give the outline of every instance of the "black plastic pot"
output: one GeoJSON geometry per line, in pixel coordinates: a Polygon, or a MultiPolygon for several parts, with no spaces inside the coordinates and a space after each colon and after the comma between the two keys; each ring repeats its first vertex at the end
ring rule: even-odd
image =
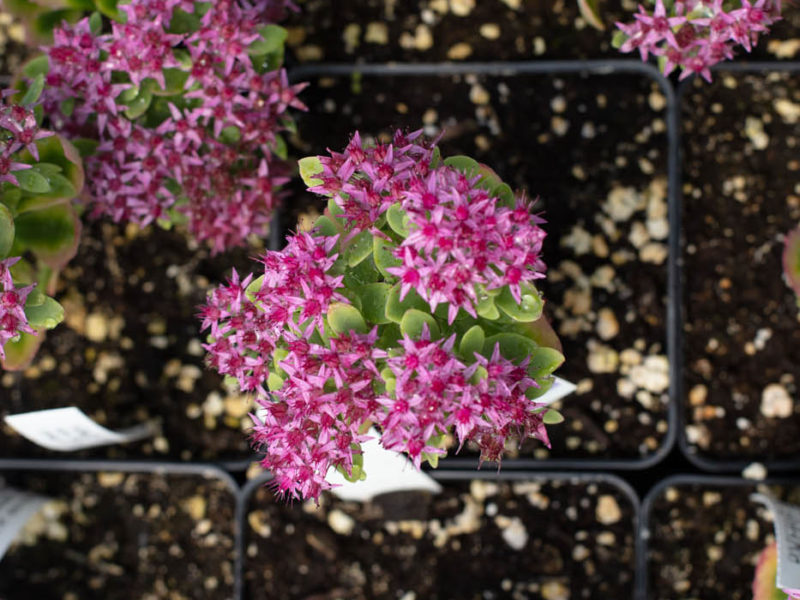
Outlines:
{"type": "MultiPolygon", "coordinates": [[[[301,591],[292,592],[301,597],[331,590],[348,579],[337,570],[333,574],[325,575],[338,558],[350,569],[367,574],[367,581],[350,588],[337,589],[342,597],[356,597],[356,587],[363,584],[365,597],[372,597],[369,586],[379,586],[378,579],[394,568],[396,562],[413,561],[404,566],[413,573],[413,579],[419,583],[422,578],[419,574],[427,569],[435,569],[447,591],[440,597],[465,597],[465,590],[475,594],[484,585],[489,585],[484,578],[493,579],[492,565],[488,563],[497,556],[488,549],[499,540],[492,524],[492,514],[522,514],[513,511],[514,501],[501,500],[502,490],[486,497],[486,520],[478,532],[481,541],[473,549],[467,536],[459,539],[459,543],[479,553],[455,565],[446,563],[446,551],[443,541],[438,559],[431,558],[431,539],[436,534],[424,535],[420,531],[412,534],[413,542],[402,536],[403,526],[409,532],[422,525],[425,520],[427,502],[434,503],[437,497],[421,493],[405,492],[378,496],[366,504],[338,501],[330,514],[343,511],[358,514],[368,520],[362,521],[355,519],[355,530],[335,533],[322,520],[324,516],[305,514],[314,510],[313,503],[306,506],[279,506],[271,496],[263,505],[254,505],[254,494],[270,482],[270,474],[266,474],[250,481],[243,487],[239,501],[239,518],[242,531],[240,553],[246,565],[248,552],[255,548],[257,543],[248,537],[254,527],[265,528],[270,531],[267,543],[281,556],[273,561],[267,558],[263,564],[279,582],[270,584],[281,588],[279,593],[270,588],[266,592],[260,584],[254,586],[256,591],[268,595],[260,597],[289,597],[280,580],[281,576],[304,578],[295,573],[295,569],[307,561],[314,571],[307,576],[318,581],[317,587],[312,583],[301,591]],[[401,552],[402,558],[381,559],[382,553],[376,546],[369,550],[370,540],[366,533],[370,526],[375,535],[388,537],[386,544],[396,548],[412,546],[413,560],[401,552]],[[268,522],[261,521],[260,513],[249,511],[262,508],[273,512],[280,521],[268,522]],[[399,538],[392,537],[396,532],[392,523],[400,523],[401,534],[399,538]],[[285,534],[277,528],[277,524],[288,528],[285,534]],[[452,570],[458,571],[457,581],[453,580],[452,570]],[[494,509],[487,508],[496,500],[494,509]]],[[[603,491],[593,490],[597,494],[614,494],[618,502],[623,503],[624,518],[630,516],[631,522],[624,521],[624,531],[636,538],[639,504],[636,494],[626,482],[615,476],[602,473],[542,473],[514,471],[470,474],[458,471],[439,471],[431,474],[444,488],[443,494],[451,494],[444,502],[451,506],[453,517],[458,510],[456,498],[474,498],[468,483],[503,484],[539,484],[543,486],[553,485],[562,491],[564,496],[552,496],[553,510],[572,515],[575,530],[588,529],[584,534],[590,538],[598,532],[587,526],[578,503],[585,503],[584,513],[597,509],[590,504],[590,494],[583,496],[579,491],[567,492],[569,486],[601,486],[603,491]]],[[[506,548],[502,556],[507,563],[503,568],[523,579],[529,575],[531,579],[559,576],[546,570],[527,573],[518,563],[520,554],[542,553],[548,542],[556,546],[568,547],[571,553],[574,540],[558,526],[545,518],[526,523],[530,537],[516,553],[506,548]],[[557,529],[563,537],[547,537],[552,528],[557,529]],[[536,525],[537,531],[532,530],[530,525],[536,525]]],[[[539,502],[548,503],[547,490],[543,489],[544,496],[536,496],[535,487],[530,490],[520,491],[513,498],[522,500],[515,509],[524,512],[526,507],[532,513],[543,508],[539,502]],[[524,503],[525,493],[534,495],[528,497],[528,503],[524,503]]],[[[579,562],[568,556],[561,565],[561,576],[579,578],[579,562]]],[[[415,584],[401,579],[399,584],[407,594],[414,592],[418,598],[435,596],[433,589],[421,590],[408,588],[415,584]]],[[[632,575],[629,588],[633,598],[635,589],[641,584],[634,580],[640,576],[637,569],[632,575]]],[[[607,549],[618,558],[624,554],[620,541],[607,549]]],[[[324,514],[332,501],[324,495],[320,512],[324,514]]],[[[249,598],[247,576],[243,574],[244,598],[249,598]]],[[[494,574],[496,588],[505,575],[494,574]]],[[[539,597],[535,591],[528,587],[530,597],[539,597]]],[[[615,577],[617,572],[607,574],[609,580],[615,577]]],[[[601,564],[603,560],[596,557],[596,564],[601,564]]],[[[612,594],[611,598],[626,597],[612,594]]],[[[601,555],[606,553],[600,545],[601,555]]],[[[592,593],[600,593],[597,587],[592,593]]],[[[605,565],[596,568],[600,569],[609,567],[605,565]]],[[[505,593],[509,593],[509,588],[504,588],[505,593]]]]}
{"type": "MultiPolygon", "coordinates": [[[[213,465],[172,463],[155,463],[136,461],[81,461],[69,460],[57,462],[51,461],[6,461],[0,473],[9,484],[19,487],[25,475],[33,477],[37,475],[57,477],[79,477],[83,474],[110,474],[114,473],[169,476],[198,478],[198,482],[219,482],[220,486],[217,491],[227,490],[231,496],[230,501],[231,523],[224,519],[218,524],[230,523],[231,546],[229,550],[232,570],[231,595],[217,597],[238,598],[240,586],[239,576],[240,572],[238,550],[241,544],[239,523],[235,516],[238,499],[239,487],[233,478],[226,472],[213,465]]],[[[126,520],[124,515],[120,515],[117,521],[106,523],[110,531],[117,525],[121,528],[113,540],[124,542],[135,547],[143,548],[142,533],[137,533],[126,520]],[[130,540],[129,535],[138,535],[135,541],[130,540]]],[[[171,504],[175,511],[169,518],[168,525],[171,539],[174,525],[181,522],[180,515],[184,509],[177,504],[182,499],[169,496],[181,483],[177,478],[164,491],[169,500],[174,500],[176,504],[171,504]]],[[[126,560],[120,559],[123,564],[127,563],[129,568],[138,569],[138,561],[132,558],[128,547],[126,560]]],[[[186,531],[176,531],[172,543],[177,544],[183,534],[185,541],[193,535],[186,531]]],[[[103,486],[110,490],[117,490],[112,486],[103,486]]],[[[118,547],[116,551],[122,552],[125,547],[118,547]]],[[[60,488],[50,492],[55,494],[59,492],[60,488]]],[[[46,539],[36,543],[48,543],[46,539]]],[[[194,577],[203,576],[195,572],[194,577]]],[[[144,506],[144,510],[148,510],[150,506],[144,506]]],[[[107,536],[103,536],[104,541],[108,541],[107,536]]],[[[199,547],[201,542],[195,540],[199,547]]],[[[57,555],[51,559],[58,560],[57,555]]],[[[82,543],[79,539],[74,543],[82,543]]],[[[169,556],[173,556],[171,548],[169,556]]]]}

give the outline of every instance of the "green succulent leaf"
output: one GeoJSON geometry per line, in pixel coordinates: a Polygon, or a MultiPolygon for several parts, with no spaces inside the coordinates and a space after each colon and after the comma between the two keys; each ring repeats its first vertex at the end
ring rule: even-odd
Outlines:
{"type": "Polygon", "coordinates": [[[396,248],[395,245],[382,238],[376,236],[373,239],[373,256],[375,264],[380,273],[386,278],[390,280],[396,278],[386,270],[389,268],[396,267],[402,265],[402,260],[395,258],[393,253],[396,248]]]}
{"type": "Polygon", "coordinates": [[[430,339],[438,339],[440,336],[440,330],[435,318],[428,313],[415,309],[411,309],[406,311],[400,323],[400,330],[402,334],[413,339],[421,339],[423,332],[426,324],[430,335],[430,339]]]}
{"type": "Polygon", "coordinates": [[[474,325],[463,334],[459,346],[459,351],[462,357],[471,362],[475,361],[474,353],[481,353],[485,340],[485,333],[480,325],[474,325]]]}
{"type": "Polygon", "coordinates": [[[15,172],[14,174],[18,182],[21,189],[27,192],[35,194],[42,194],[50,191],[50,186],[47,179],[36,169],[32,168],[15,172]]]}
{"type": "Polygon", "coordinates": [[[47,75],[49,71],[49,59],[47,55],[42,54],[26,62],[21,70],[23,75],[26,79],[33,79],[40,75],[47,75]]]}
{"type": "Polygon", "coordinates": [[[43,331],[39,331],[37,335],[26,333],[21,333],[19,339],[15,340],[9,340],[4,347],[5,357],[2,363],[4,369],[11,371],[23,369],[31,362],[43,340],[44,336],[43,331]]]}
{"type": "Polygon", "coordinates": [[[29,249],[54,266],[64,262],[74,254],[79,226],[73,208],[67,204],[59,204],[45,209],[28,212],[19,215],[15,220],[16,233],[15,246],[19,246],[23,249],[29,249]]]}
{"type": "Polygon", "coordinates": [[[96,36],[101,34],[102,28],[102,16],[97,10],[91,13],[89,20],[89,24],[92,35],[96,36]]]}
{"type": "Polygon", "coordinates": [[[521,335],[513,333],[500,333],[489,337],[484,341],[483,352],[484,356],[490,357],[492,354],[497,344],[499,344],[501,355],[507,359],[517,363],[533,355],[533,353],[539,348],[533,341],[521,335]]]}
{"type": "Polygon", "coordinates": [[[285,381],[282,377],[274,373],[270,372],[268,376],[267,385],[269,391],[276,391],[282,388],[285,381]]]}
{"type": "Polygon", "coordinates": [[[504,287],[501,292],[495,299],[496,306],[510,317],[517,321],[524,322],[534,322],[542,316],[543,302],[537,290],[532,286],[524,283],[521,287],[521,304],[517,303],[508,287],[504,287]]]}
{"type": "Polygon", "coordinates": [[[390,319],[386,315],[386,307],[389,294],[391,289],[390,284],[379,282],[369,284],[362,286],[358,292],[361,300],[361,311],[367,322],[378,325],[389,323],[390,319]]]}
{"type": "Polygon", "coordinates": [[[429,311],[429,307],[425,301],[411,288],[403,299],[404,300],[400,301],[401,287],[399,283],[392,286],[387,297],[385,312],[388,319],[396,323],[400,323],[408,310],[413,309],[425,312],[429,311]]]}
{"type": "Polygon", "coordinates": [[[628,40],[628,36],[623,32],[621,30],[617,30],[612,37],[611,44],[613,48],[618,49],[628,40]]]}
{"type": "MultiPolygon", "coordinates": [[[[153,100],[153,90],[155,82],[150,79],[146,79],[140,85],[137,94],[129,100],[124,102],[128,107],[124,113],[129,119],[134,120],[143,115],[150,106],[153,100]]],[[[131,90],[137,90],[134,86],[131,90]]]]}
{"type": "Polygon", "coordinates": [[[325,170],[318,156],[311,156],[303,158],[298,161],[300,175],[307,187],[314,187],[322,184],[323,180],[316,177],[315,176],[320,174],[325,170]]]}
{"type": "Polygon", "coordinates": [[[328,217],[323,215],[318,218],[315,222],[313,227],[323,236],[334,236],[339,233],[333,221],[328,217]]]}
{"type": "Polygon", "coordinates": [[[600,31],[605,31],[605,25],[601,19],[597,0],[577,0],[580,14],[589,25],[600,31]]]}
{"type": "Polygon", "coordinates": [[[44,75],[40,73],[33,78],[24,95],[20,103],[26,106],[30,106],[38,100],[44,88],[44,75]]]}
{"type": "Polygon", "coordinates": [[[392,230],[399,235],[404,238],[409,235],[408,222],[408,216],[405,211],[401,208],[399,204],[394,204],[389,207],[386,213],[387,222],[392,230]]]}
{"type": "Polygon", "coordinates": [[[248,53],[253,56],[259,56],[279,52],[283,49],[285,43],[288,36],[288,33],[286,29],[277,25],[271,24],[258,28],[260,39],[254,41],[248,48],[248,53]]]}
{"type": "Polygon", "coordinates": [[[0,259],[6,258],[13,244],[15,236],[15,228],[13,216],[5,204],[0,203],[0,259]]]}
{"type": "Polygon", "coordinates": [[[346,304],[339,302],[335,302],[330,305],[327,312],[327,319],[332,330],[339,335],[348,334],[352,331],[363,334],[368,333],[368,327],[360,311],[352,305],[346,304]]]}
{"type": "Polygon", "coordinates": [[[29,324],[35,328],[54,329],[64,318],[64,309],[58,302],[49,297],[45,297],[44,303],[34,306],[25,305],[25,311],[29,324]]]}
{"type": "Polygon", "coordinates": [[[495,303],[495,297],[488,295],[481,299],[476,307],[477,314],[481,317],[488,320],[496,320],[500,317],[500,313],[495,303]]]}
{"type": "Polygon", "coordinates": [[[40,306],[45,303],[45,302],[48,297],[37,286],[30,290],[26,300],[25,308],[32,307],[36,307],[40,306]]]}
{"type": "Polygon", "coordinates": [[[557,350],[545,347],[538,347],[530,354],[530,362],[527,369],[529,375],[533,378],[537,380],[553,373],[564,361],[564,356],[557,350]]]}
{"type": "Polygon", "coordinates": [[[153,94],[157,96],[172,96],[182,92],[189,77],[189,71],[177,68],[164,68],[163,72],[165,83],[164,89],[158,86],[153,90],[153,94]]]}
{"type": "Polygon", "coordinates": [[[543,420],[544,424],[549,425],[554,425],[560,423],[564,421],[563,415],[559,412],[553,409],[549,409],[543,416],[543,420]]]}
{"type": "Polygon", "coordinates": [[[351,240],[344,252],[348,265],[351,267],[358,265],[373,253],[373,235],[368,231],[362,231],[351,240]]]}

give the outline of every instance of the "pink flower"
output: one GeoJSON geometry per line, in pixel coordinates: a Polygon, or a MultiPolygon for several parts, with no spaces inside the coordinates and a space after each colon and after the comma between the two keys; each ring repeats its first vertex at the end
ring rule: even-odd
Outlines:
{"type": "Polygon", "coordinates": [[[663,74],[667,75],[677,67],[682,68],[681,80],[695,72],[707,80],[711,80],[710,67],[721,61],[733,58],[735,46],[742,46],[749,53],[761,33],[768,33],[770,27],[781,18],[781,0],[756,0],[755,5],[746,0],[740,0],[741,8],[726,11],[722,0],[675,0],[668,12],[662,0],[656,0],[652,13],[640,4],[638,13],[634,15],[634,22],[629,24],[617,23],[618,29],[626,35],[620,49],[623,53],[638,49],[643,60],[651,53],[663,59],[663,74]]]}
{"type": "Polygon", "coordinates": [[[20,256],[0,261],[0,359],[5,360],[4,346],[7,342],[17,337],[23,332],[36,335],[36,331],[29,325],[24,310],[27,297],[36,284],[19,288],[15,286],[11,276],[10,267],[20,260],[20,256]]]}

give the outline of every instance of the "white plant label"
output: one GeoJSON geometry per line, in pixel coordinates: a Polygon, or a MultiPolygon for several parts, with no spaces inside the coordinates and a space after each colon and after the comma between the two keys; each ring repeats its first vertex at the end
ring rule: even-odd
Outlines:
{"type": "Polygon", "coordinates": [[[566,380],[556,376],[552,385],[546,393],[533,400],[538,403],[549,405],[572,393],[577,389],[576,385],[566,380]]]}
{"type": "Polygon", "coordinates": [[[25,524],[49,499],[32,493],[12,488],[0,488],[0,557],[1,559],[19,532],[25,524]]]}
{"type": "Polygon", "coordinates": [[[339,486],[329,490],[343,500],[367,501],[378,495],[391,492],[421,490],[439,494],[442,488],[435,480],[425,473],[417,469],[406,456],[383,448],[379,443],[377,430],[372,429],[369,433],[374,438],[362,444],[363,460],[363,468],[366,474],[366,479],[355,482],[349,482],[336,469],[331,469],[326,476],[326,481],[339,486]]]}
{"type": "Polygon", "coordinates": [[[751,498],[767,506],[773,514],[777,549],[777,587],[784,589],[800,589],[800,506],[781,502],[766,494],[753,494],[751,498]]]}
{"type": "Polygon", "coordinates": [[[113,431],[98,424],[76,407],[61,408],[37,411],[6,416],[5,421],[21,435],[38,445],[53,451],[68,452],[100,446],[125,443],[150,437],[156,433],[156,428],[152,422],[117,431],[113,431]]]}

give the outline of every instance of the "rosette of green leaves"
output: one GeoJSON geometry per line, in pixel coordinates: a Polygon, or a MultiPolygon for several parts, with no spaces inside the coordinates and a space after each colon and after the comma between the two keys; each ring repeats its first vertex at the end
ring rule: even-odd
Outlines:
{"type": "MultiPolygon", "coordinates": [[[[60,304],[47,294],[54,294],[58,273],[76,253],[81,229],[80,220],[72,202],[79,194],[84,182],[84,173],[78,150],[68,142],[56,134],[36,141],[39,157],[37,161],[27,149],[16,152],[13,161],[33,165],[30,169],[15,172],[19,185],[8,182],[0,182],[0,260],[10,257],[22,257],[11,269],[14,285],[23,286],[38,283],[27,298],[25,310],[29,323],[39,335],[22,333],[18,340],[7,343],[5,347],[6,359],[3,365],[6,369],[22,368],[32,359],[44,336],[43,331],[54,327],[63,320],[64,312],[60,304]]],[[[22,97],[21,104],[30,105],[36,101],[42,89],[42,80],[40,76],[22,97]]],[[[40,124],[42,112],[36,107],[34,111],[40,124]]]]}
{"type": "MultiPolygon", "coordinates": [[[[401,336],[420,337],[425,327],[433,340],[456,336],[455,350],[460,360],[467,364],[476,363],[475,352],[489,358],[498,344],[502,355],[517,364],[528,359],[528,373],[541,387],[528,389],[531,400],[542,395],[553,385],[552,373],[564,362],[561,343],[543,313],[544,301],[536,288],[531,284],[522,285],[521,303],[517,303],[509,289],[478,290],[477,319],[460,309],[452,324],[448,324],[448,304],[442,303],[432,312],[429,305],[412,289],[400,300],[401,285],[398,279],[386,270],[401,263],[393,253],[410,233],[400,205],[393,205],[374,225],[388,240],[364,230],[335,249],[339,256],[331,274],[344,275],[344,289],[339,290],[352,304],[335,303],[330,306],[326,319],[326,330],[339,334],[353,330],[364,334],[377,325],[379,334],[377,345],[391,353],[401,336]]],[[[455,156],[443,160],[444,164],[460,170],[470,176],[481,175],[480,185],[507,206],[514,206],[515,192],[489,168],[468,157],[455,156]]],[[[347,238],[341,218],[342,210],[331,197],[323,215],[314,224],[318,235],[339,235],[339,241],[347,238]]],[[[309,156],[299,162],[301,177],[310,188],[323,182],[315,177],[323,170],[318,158],[309,156]]],[[[554,410],[547,410],[545,422],[549,424],[561,422],[564,418],[554,410]]],[[[383,384],[391,391],[394,381],[390,371],[385,368],[383,384]]],[[[250,289],[254,292],[260,289],[260,279],[253,282],[250,289]]],[[[485,369],[479,367],[476,377],[486,377],[485,369]]],[[[436,166],[440,160],[437,153],[431,166],[436,166]]],[[[281,373],[277,373],[275,383],[281,383],[281,373]]]]}

